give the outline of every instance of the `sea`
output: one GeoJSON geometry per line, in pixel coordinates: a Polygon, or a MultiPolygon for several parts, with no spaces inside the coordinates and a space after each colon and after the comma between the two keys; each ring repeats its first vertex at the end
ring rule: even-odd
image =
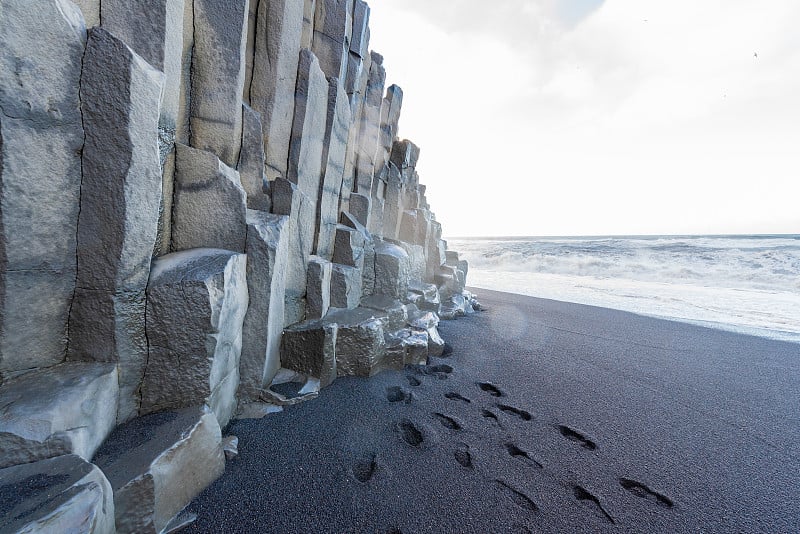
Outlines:
{"type": "Polygon", "coordinates": [[[461,258],[469,261],[468,286],[617,309],[800,344],[800,235],[699,235],[692,236],[522,237],[468,238],[448,239],[448,249],[459,251],[461,258]]]}

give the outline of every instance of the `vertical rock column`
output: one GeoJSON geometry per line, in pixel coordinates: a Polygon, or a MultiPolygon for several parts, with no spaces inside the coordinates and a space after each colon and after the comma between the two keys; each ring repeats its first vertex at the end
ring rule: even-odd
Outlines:
{"type": "Polygon", "coordinates": [[[353,0],[317,0],[316,4],[312,50],[319,60],[321,68],[327,77],[345,80],[347,72],[347,63],[349,52],[352,27],[353,0]]]}
{"type": "Polygon", "coordinates": [[[239,159],[242,131],[242,96],[245,77],[245,56],[249,0],[194,0],[194,47],[192,63],[191,121],[191,146],[216,154],[228,167],[235,167],[239,159]]]}
{"type": "Polygon", "coordinates": [[[0,10],[0,163],[0,384],[16,371],[55,365],[65,359],[69,308],[75,286],[76,264],[76,237],[81,177],[81,151],[84,135],[81,119],[79,91],[82,59],[86,41],[86,34],[80,12],[71,2],[64,0],[3,0],[0,10]]]}
{"type": "Polygon", "coordinates": [[[120,396],[119,419],[125,420],[135,415],[138,409],[137,392],[146,361],[147,345],[144,328],[145,316],[145,291],[150,271],[150,261],[156,238],[161,187],[158,147],[159,106],[163,87],[163,74],[155,70],[122,42],[102,28],[90,29],[83,67],[81,98],[86,140],[83,152],[83,178],[81,192],[81,210],[78,225],[78,261],[77,286],[70,316],[69,360],[116,361],[120,362],[120,396]]]}
{"type": "Polygon", "coordinates": [[[158,241],[156,253],[166,254],[169,250],[174,166],[174,146],[178,124],[181,84],[183,45],[184,3],[193,0],[141,0],[134,2],[127,0],[104,0],[101,4],[101,18],[103,27],[124,42],[151,65],[165,74],[165,82],[159,124],[159,148],[162,170],[162,198],[158,231],[158,241]]]}
{"type": "Polygon", "coordinates": [[[249,94],[251,107],[261,114],[266,162],[267,179],[271,181],[278,177],[286,178],[288,158],[295,101],[294,97],[296,84],[303,22],[304,2],[300,0],[259,0],[257,15],[253,72],[249,94]]]}

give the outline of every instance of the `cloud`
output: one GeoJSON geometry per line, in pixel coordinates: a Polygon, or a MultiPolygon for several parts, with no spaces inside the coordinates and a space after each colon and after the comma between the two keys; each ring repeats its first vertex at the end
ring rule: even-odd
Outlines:
{"type": "Polygon", "coordinates": [[[448,229],[460,234],[625,233],[708,231],[787,231],[800,229],[800,214],[788,199],[800,195],[800,129],[800,35],[791,24],[800,18],[800,5],[792,0],[776,0],[758,5],[748,0],[672,0],[609,0],[605,2],[508,1],[490,3],[474,0],[431,2],[419,0],[387,0],[373,7],[373,44],[385,53],[388,76],[404,87],[406,95],[399,133],[414,138],[423,148],[420,171],[429,188],[432,203],[448,229]],[[492,212],[521,212],[527,215],[515,221],[492,212]],[[573,14],[564,11],[568,5],[579,7],[573,14]],[[692,216],[675,217],[683,209],[692,216]],[[475,218],[477,208],[486,215],[475,218]]]}

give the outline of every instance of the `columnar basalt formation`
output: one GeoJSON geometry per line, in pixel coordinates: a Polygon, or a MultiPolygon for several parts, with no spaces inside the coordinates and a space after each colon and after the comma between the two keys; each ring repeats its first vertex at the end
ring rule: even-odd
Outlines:
{"type": "Polygon", "coordinates": [[[343,375],[363,376],[422,362],[445,349],[437,328],[438,320],[472,312],[474,298],[463,290],[468,266],[441,240],[442,228],[431,212],[416,170],[420,149],[398,135],[403,94],[397,85],[387,85],[382,56],[369,50],[369,6],[362,0],[103,0],[4,0],[0,9],[0,341],[0,486],[27,487],[29,498],[3,504],[0,531],[165,532],[182,524],[181,509],[224,470],[222,430],[233,417],[250,417],[312,397],[343,375]],[[299,381],[296,398],[278,392],[278,383],[299,381]]]}

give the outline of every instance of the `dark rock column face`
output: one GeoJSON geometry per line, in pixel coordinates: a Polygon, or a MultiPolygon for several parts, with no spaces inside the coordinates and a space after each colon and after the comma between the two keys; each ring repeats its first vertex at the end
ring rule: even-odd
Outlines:
{"type": "Polygon", "coordinates": [[[242,129],[242,97],[246,62],[245,55],[247,36],[248,0],[194,0],[194,48],[192,62],[191,130],[191,145],[196,148],[209,151],[217,155],[228,166],[235,167],[239,158],[242,129]]]}
{"type": "Polygon", "coordinates": [[[247,104],[243,104],[243,125],[242,146],[237,168],[240,174],[241,183],[247,195],[247,208],[262,211],[271,211],[271,202],[267,190],[268,183],[266,182],[264,173],[265,157],[262,134],[262,124],[260,114],[251,108],[247,104]]]}
{"type": "Polygon", "coordinates": [[[317,202],[315,254],[329,260],[333,253],[333,247],[339,211],[339,198],[342,186],[347,145],[351,121],[350,114],[350,105],[341,82],[335,78],[329,78],[327,117],[323,146],[322,167],[323,177],[320,182],[317,202]]]}
{"type": "Polygon", "coordinates": [[[137,392],[147,354],[147,346],[144,330],[144,297],[157,230],[161,183],[158,149],[158,129],[159,107],[163,85],[163,74],[155,70],[123,43],[102,28],[94,28],[89,33],[81,83],[82,112],[86,136],[82,165],[81,211],[78,226],[78,263],[77,286],[70,316],[70,339],[68,357],[72,360],[113,361],[120,363],[120,420],[134,416],[138,407],[137,392]]]}
{"type": "Polygon", "coordinates": [[[101,7],[102,27],[123,41],[151,65],[165,74],[165,79],[159,123],[159,149],[163,176],[162,185],[163,194],[160,208],[159,233],[156,253],[168,253],[170,238],[171,212],[174,166],[174,144],[178,127],[181,86],[183,47],[184,3],[193,0],[103,0],[101,7]]]}
{"type": "Polygon", "coordinates": [[[347,63],[350,46],[350,39],[352,30],[353,0],[317,0],[315,12],[312,50],[319,59],[321,68],[327,77],[345,80],[347,73],[347,63]]]}
{"type": "Polygon", "coordinates": [[[303,24],[304,2],[299,0],[259,0],[255,34],[253,71],[249,94],[251,107],[261,114],[266,161],[267,178],[271,181],[278,177],[286,178],[295,101],[295,92],[303,24]]]}
{"type": "Polygon", "coordinates": [[[55,365],[65,359],[69,308],[75,285],[76,261],[76,238],[81,176],[81,150],[84,134],[81,120],[79,90],[82,58],[86,41],[84,24],[78,9],[66,0],[3,0],[0,9],[0,161],[0,384],[16,371],[55,365]]]}

